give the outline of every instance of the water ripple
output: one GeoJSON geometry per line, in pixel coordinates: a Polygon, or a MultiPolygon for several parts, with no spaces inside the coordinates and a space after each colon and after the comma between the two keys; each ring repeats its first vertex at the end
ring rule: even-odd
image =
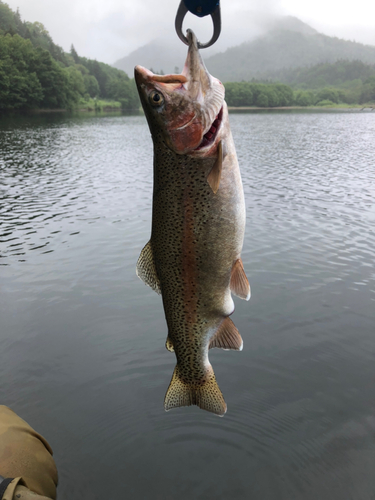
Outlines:
{"type": "Polygon", "coordinates": [[[375,487],[372,468],[374,453],[374,391],[375,257],[374,162],[375,114],[231,114],[230,119],[242,173],[247,205],[247,223],[243,259],[253,292],[250,304],[237,299],[233,320],[244,338],[244,352],[210,352],[210,358],[229,410],[223,419],[193,407],[164,412],[163,401],[176,361],[164,348],[167,332],[161,300],[135,276],[135,262],[150,233],[152,182],[152,144],[144,117],[39,118],[0,123],[0,257],[2,294],[0,306],[2,361],[0,365],[1,402],[11,406],[46,436],[53,446],[60,475],[59,495],[63,498],[108,498],[108,483],[113,496],[164,499],[295,499],[313,500],[370,499],[375,487]]]}
{"type": "Polygon", "coordinates": [[[86,224],[102,219],[124,217],[133,212],[139,213],[140,182],[142,182],[142,197],[145,192],[145,185],[152,189],[149,173],[151,166],[151,150],[143,154],[144,147],[134,156],[135,148],[150,139],[140,117],[120,117],[114,122],[103,119],[76,123],[72,120],[69,124],[64,123],[59,126],[34,128],[22,128],[9,131],[0,130],[0,164],[1,172],[0,183],[2,194],[0,206],[1,236],[0,256],[2,265],[7,265],[22,254],[27,261],[30,250],[42,253],[50,244],[49,252],[55,251],[57,246],[66,243],[83,230],[86,224]],[[127,140],[130,132],[133,139],[127,140]],[[149,165],[148,171],[142,165],[149,165]]]}

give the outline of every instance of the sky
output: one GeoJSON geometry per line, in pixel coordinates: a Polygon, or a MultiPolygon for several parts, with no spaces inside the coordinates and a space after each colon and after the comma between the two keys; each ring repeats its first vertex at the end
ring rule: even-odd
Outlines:
{"type": "MultiPolygon", "coordinates": [[[[38,21],[44,24],[55,42],[69,52],[72,43],[79,55],[95,59],[111,64],[135,50],[157,38],[166,37],[173,43],[181,44],[174,30],[174,20],[180,0],[12,0],[3,0],[14,10],[19,8],[22,19],[31,22],[38,21]]],[[[212,49],[207,49],[207,55],[220,51],[248,40],[262,33],[272,19],[281,15],[291,15],[297,17],[322,33],[368,44],[375,45],[375,0],[358,0],[354,3],[334,0],[221,0],[222,32],[219,40],[212,49]]],[[[184,29],[192,27],[201,41],[207,41],[211,36],[212,25],[210,16],[202,19],[189,14],[185,18],[184,29]]]]}

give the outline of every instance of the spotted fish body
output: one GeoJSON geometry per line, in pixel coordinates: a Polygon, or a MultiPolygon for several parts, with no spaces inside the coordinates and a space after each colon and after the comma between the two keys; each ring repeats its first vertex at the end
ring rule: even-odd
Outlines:
{"type": "Polygon", "coordinates": [[[219,415],[226,413],[226,405],[208,358],[208,350],[212,347],[242,350],[242,339],[229,316],[234,310],[231,292],[245,299],[250,299],[250,289],[240,258],[245,226],[245,208],[242,184],[229,123],[223,85],[208,73],[200,56],[194,34],[189,32],[189,49],[186,64],[181,75],[155,75],[140,66],[135,67],[135,76],[140,97],[150,128],[154,145],[154,185],[152,227],[151,239],[142,251],[137,264],[137,275],[162,296],[168,330],[166,349],[176,352],[177,364],[164,401],[165,409],[194,404],[219,415]]]}

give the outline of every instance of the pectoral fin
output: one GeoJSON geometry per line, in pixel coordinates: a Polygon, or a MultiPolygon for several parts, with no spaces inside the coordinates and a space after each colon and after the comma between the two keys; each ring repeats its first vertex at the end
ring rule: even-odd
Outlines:
{"type": "Polygon", "coordinates": [[[245,300],[249,300],[251,295],[250,285],[246,276],[243,266],[242,260],[238,259],[234,264],[231,271],[230,288],[233,293],[237,296],[245,300]]]}
{"type": "Polygon", "coordinates": [[[161,294],[160,282],[157,275],[151,243],[151,241],[149,241],[142,250],[137,263],[136,269],[136,273],[138,277],[142,280],[155,291],[159,294],[161,294]]]}
{"type": "Polygon", "coordinates": [[[165,345],[167,350],[171,352],[174,352],[174,348],[173,343],[169,335],[169,333],[166,340],[166,344],[165,345]]]}
{"type": "Polygon", "coordinates": [[[223,160],[223,156],[222,141],[220,141],[218,145],[217,150],[218,155],[216,160],[207,178],[207,180],[213,192],[216,194],[219,188],[221,176],[223,160]]]}
{"type": "Polygon", "coordinates": [[[209,345],[209,349],[216,347],[221,348],[225,350],[237,350],[241,351],[243,347],[243,342],[242,338],[234,324],[231,319],[228,317],[224,319],[215,335],[211,340],[209,345]]]}

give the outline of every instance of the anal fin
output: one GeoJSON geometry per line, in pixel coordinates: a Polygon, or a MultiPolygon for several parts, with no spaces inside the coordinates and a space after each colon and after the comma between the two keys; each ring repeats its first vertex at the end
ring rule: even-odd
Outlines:
{"type": "Polygon", "coordinates": [[[171,339],[169,333],[166,340],[166,344],[165,345],[167,350],[171,352],[174,352],[174,348],[173,343],[171,339]]]}
{"type": "Polygon", "coordinates": [[[251,292],[250,285],[246,276],[241,258],[236,260],[232,268],[231,274],[230,285],[231,290],[234,294],[242,299],[246,300],[250,300],[251,292]]]}
{"type": "Polygon", "coordinates": [[[218,155],[216,160],[211,170],[208,175],[207,180],[213,192],[216,194],[219,188],[222,170],[223,158],[222,141],[220,141],[218,145],[217,150],[218,155]]]}
{"type": "Polygon", "coordinates": [[[241,351],[243,347],[243,341],[241,336],[231,319],[228,317],[226,317],[221,324],[215,335],[211,340],[209,345],[209,349],[216,347],[221,348],[225,350],[237,350],[241,351]]]}
{"type": "Polygon", "coordinates": [[[137,276],[155,291],[159,294],[161,294],[160,282],[156,272],[156,270],[151,242],[151,239],[145,246],[142,250],[137,262],[136,271],[137,276]]]}

